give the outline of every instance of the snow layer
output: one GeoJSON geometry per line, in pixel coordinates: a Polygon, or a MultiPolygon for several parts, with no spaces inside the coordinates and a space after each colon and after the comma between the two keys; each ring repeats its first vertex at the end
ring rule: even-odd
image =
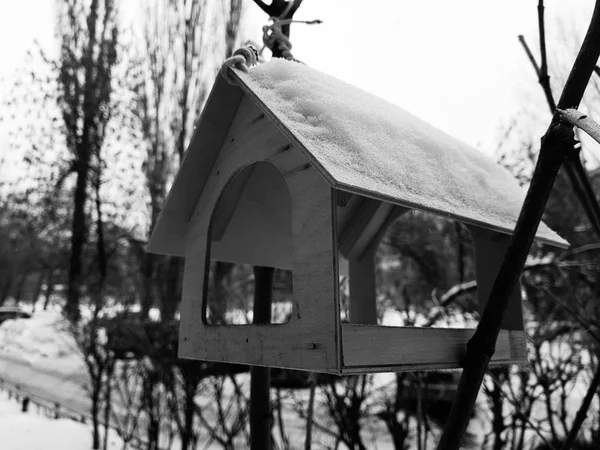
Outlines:
{"type": "MultiPolygon", "coordinates": [[[[11,450],[87,450],[92,448],[92,434],[91,427],[68,419],[62,419],[54,420],[37,414],[35,405],[30,404],[30,410],[27,414],[20,411],[20,405],[13,400],[8,399],[6,392],[0,392],[0,441],[2,449],[11,450]]],[[[109,432],[108,449],[123,449],[122,440],[113,432],[109,432]]]]}
{"type": "Polygon", "coordinates": [[[31,318],[25,319],[6,320],[0,326],[0,356],[15,358],[25,362],[37,369],[54,371],[68,375],[85,371],[81,355],[77,352],[77,346],[72,336],[67,330],[67,326],[59,311],[37,311],[31,318]]]}
{"type": "MultiPolygon", "coordinates": [[[[439,213],[477,224],[487,224],[489,228],[506,232],[513,231],[525,194],[512,176],[484,154],[437,129],[398,107],[365,91],[304,65],[276,58],[271,62],[253,67],[247,73],[237,72],[243,82],[275,115],[278,119],[308,151],[334,186],[420,209],[439,213]]],[[[566,245],[565,241],[542,223],[537,236],[544,240],[566,245]]],[[[400,75],[383,71],[381,75],[398,77],[400,83],[400,75]]]]}

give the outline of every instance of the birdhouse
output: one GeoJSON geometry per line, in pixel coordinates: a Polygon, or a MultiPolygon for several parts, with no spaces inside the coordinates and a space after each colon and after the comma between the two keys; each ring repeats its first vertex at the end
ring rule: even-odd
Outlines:
{"type": "MultiPolygon", "coordinates": [[[[150,241],[148,251],[185,257],[179,347],[180,357],[342,374],[368,372],[460,368],[473,329],[421,328],[378,326],[376,320],[374,250],[391,223],[406,211],[419,210],[460,221],[469,227],[474,240],[479,304],[483,308],[509,243],[525,195],[514,179],[490,158],[386,101],[307,66],[279,59],[250,69],[247,74],[230,68],[235,85],[218,76],[150,241]],[[210,325],[206,319],[208,269],[211,259],[293,270],[293,308],[290,321],[284,324],[210,325]],[[340,320],[339,286],[340,272],[348,268],[350,295],[350,322],[340,320]]],[[[514,291],[491,364],[523,363],[527,360],[520,291],[514,291]]],[[[541,223],[536,239],[561,248],[569,244],[541,223]]]]}

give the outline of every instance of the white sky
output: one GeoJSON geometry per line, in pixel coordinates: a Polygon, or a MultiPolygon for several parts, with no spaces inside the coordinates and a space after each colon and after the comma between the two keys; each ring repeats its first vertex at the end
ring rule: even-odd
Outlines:
{"type": "MultiPolygon", "coordinates": [[[[517,34],[524,34],[537,55],[537,0],[505,0],[499,3],[476,0],[402,0],[379,0],[375,2],[360,0],[305,0],[296,15],[297,19],[323,19],[322,25],[292,25],[293,53],[297,58],[318,69],[363,88],[396,104],[460,139],[489,153],[493,152],[500,128],[523,104],[524,91],[532,93],[529,101],[545,103],[532,70],[517,39],[517,34]]],[[[0,11],[0,77],[5,76],[23,63],[26,50],[32,47],[36,38],[47,51],[55,48],[54,33],[54,0],[21,0],[13,2],[2,0],[0,11]]],[[[559,16],[567,28],[584,32],[593,6],[592,0],[546,1],[547,25],[550,34],[559,16]]],[[[246,36],[258,41],[261,35],[261,26],[267,22],[265,14],[250,0],[246,0],[248,13],[246,36]]],[[[120,6],[132,18],[135,2],[128,0],[120,6]]],[[[6,149],[0,144],[0,158],[6,149]]]]}

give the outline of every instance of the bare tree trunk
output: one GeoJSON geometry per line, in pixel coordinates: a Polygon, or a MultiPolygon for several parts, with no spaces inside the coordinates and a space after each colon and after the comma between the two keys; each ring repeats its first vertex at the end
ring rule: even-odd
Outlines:
{"type": "Polygon", "coordinates": [[[43,308],[44,312],[48,308],[51,296],[52,296],[54,289],[54,269],[53,267],[49,269],[45,293],[45,298],[43,308]]]}
{"type": "Polygon", "coordinates": [[[490,407],[493,419],[492,420],[492,426],[494,439],[493,444],[493,450],[502,450],[504,447],[506,442],[503,438],[503,434],[505,430],[503,403],[503,394],[500,384],[508,374],[505,368],[501,368],[496,370],[497,379],[499,380],[498,384],[493,383],[491,389],[489,389],[488,395],[491,404],[490,407]]]}
{"type": "Polygon", "coordinates": [[[74,198],[73,219],[72,217],[71,251],[69,263],[67,301],[65,308],[65,313],[68,319],[75,323],[80,319],[80,312],[79,307],[82,283],[81,279],[83,260],[83,249],[87,239],[87,228],[85,208],[87,197],[87,189],[89,174],[89,151],[84,148],[80,151],[80,158],[76,172],[77,176],[74,198]]]}
{"type": "Polygon", "coordinates": [[[181,296],[181,284],[183,272],[183,258],[173,256],[167,259],[167,267],[165,275],[165,290],[162,298],[161,309],[161,320],[166,321],[173,320],[178,307],[181,296]]]}
{"type": "Polygon", "coordinates": [[[229,8],[225,25],[225,42],[226,44],[225,57],[228,58],[232,55],[236,45],[239,32],[239,27],[241,19],[243,7],[242,0],[228,0],[229,8]]]}
{"type": "Polygon", "coordinates": [[[15,293],[15,300],[17,303],[17,305],[20,304],[22,299],[24,287],[27,279],[31,272],[28,270],[23,273],[23,274],[19,280],[15,293]]]}
{"type": "MultiPolygon", "coordinates": [[[[517,284],[555,179],[563,162],[574,146],[574,136],[572,128],[562,124],[556,114],[542,140],[539,157],[527,195],[516,225],[510,248],[501,266],[476,332],[468,342],[465,364],[453,406],[439,443],[438,450],[458,449],[473,410],[479,389],[494,351],[501,324],[505,314],[510,296],[517,284]]],[[[600,54],[600,1],[597,1],[589,28],[558,103],[559,109],[576,108],[580,102],[600,54]]]]}
{"type": "MultiPolygon", "coordinates": [[[[71,233],[71,251],[69,261],[67,299],[64,313],[73,324],[80,320],[80,299],[82,292],[83,251],[87,241],[88,226],[86,212],[86,206],[88,198],[88,188],[91,176],[91,163],[94,156],[100,161],[100,154],[111,109],[111,83],[112,69],[116,62],[117,51],[116,47],[118,35],[115,17],[114,1],[110,0],[93,0],[89,2],[64,0],[58,3],[60,9],[58,29],[61,40],[61,52],[58,66],[61,91],[58,102],[64,122],[66,144],[72,155],[70,171],[76,174],[71,233]]],[[[101,169],[98,165],[98,174],[101,169]]]]}
{"type": "Polygon", "coordinates": [[[91,381],[93,382],[91,400],[92,400],[91,409],[92,420],[93,430],[93,441],[92,446],[93,450],[100,450],[100,425],[99,421],[100,409],[100,403],[101,387],[99,386],[100,382],[95,379],[91,381]]]}
{"type": "Polygon", "coordinates": [[[306,419],[306,428],[305,447],[304,445],[305,450],[311,450],[312,444],[312,430],[314,418],[314,410],[315,396],[317,380],[317,374],[313,372],[310,375],[310,387],[309,396],[306,419]]]}
{"type": "Polygon", "coordinates": [[[13,283],[13,276],[11,276],[6,278],[3,284],[1,285],[0,290],[0,306],[4,305],[4,303],[6,300],[8,296],[13,283]]]}
{"type": "Polygon", "coordinates": [[[184,379],[185,387],[184,423],[184,429],[181,438],[181,450],[193,450],[195,446],[194,431],[193,429],[195,413],[196,409],[195,398],[198,381],[196,377],[190,377],[190,374],[184,368],[182,371],[182,375],[184,379]]]}
{"type": "Polygon", "coordinates": [[[144,260],[142,272],[143,280],[143,289],[141,303],[141,309],[140,313],[142,319],[147,319],[151,308],[153,304],[153,281],[155,262],[156,259],[154,254],[146,252],[144,256],[144,260]]]}
{"type": "Polygon", "coordinates": [[[112,386],[111,379],[113,375],[113,363],[109,362],[106,373],[105,397],[104,400],[104,422],[105,430],[104,435],[103,450],[107,450],[108,448],[109,433],[110,427],[110,418],[112,403],[112,386]]]}
{"type": "Polygon", "coordinates": [[[45,280],[47,280],[48,274],[48,270],[44,270],[46,271],[40,271],[36,285],[36,289],[34,291],[32,301],[32,312],[35,312],[37,305],[38,300],[41,295],[43,285],[45,280]]]}

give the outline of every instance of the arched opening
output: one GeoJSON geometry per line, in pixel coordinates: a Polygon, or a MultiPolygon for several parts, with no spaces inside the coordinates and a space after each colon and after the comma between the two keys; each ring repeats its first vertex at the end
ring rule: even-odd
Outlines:
{"type": "Polygon", "coordinates": [[[213,210],[209,229],[207,259],[207,270],[205,274],[205,290],[203,302],[203,322],[209,325],[244,324],[253,323],[254,276],[253,266],[271,267],[275,269],[272,293],[271,323],[287,323],[292,315],[293,296],[292,277],[292,208],[291,197],[284,178],[273,164],[266,162],[258,162],[245,167],[234,175],[223,190],[213,210]]]}

